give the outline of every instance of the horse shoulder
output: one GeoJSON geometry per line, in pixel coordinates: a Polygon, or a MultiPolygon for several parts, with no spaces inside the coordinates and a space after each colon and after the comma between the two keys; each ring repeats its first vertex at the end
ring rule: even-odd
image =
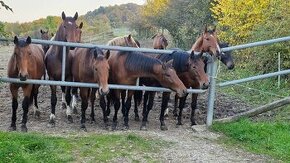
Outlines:
{"type": "Polygon", "coordinates": [[[8,63],[7,76],[13,78],[13,77],[17,77],[18,75],[18,71],[16,65],[16,63],[14,55],[13,54],[10,58],[8,63]]]}

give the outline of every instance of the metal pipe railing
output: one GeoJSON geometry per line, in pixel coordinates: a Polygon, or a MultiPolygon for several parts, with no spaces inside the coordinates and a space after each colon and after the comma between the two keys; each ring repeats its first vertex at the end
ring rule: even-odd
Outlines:
{"type": "MultiPolygon", "coordinates": [[[[94,83],[88,83],[76,82],[58,81],[44,80],[40,80],[28,79],[25,81],[20,81],[20,79],[14,78],[0,77],[0,81],[12,83],[27,84],[31,84],[50,85],[64,86],[79,87],[84,87],[97,88],[99,87],[98,84],[94,83]]],[[[113,84],[109,84],[109,88],[112,89],[118,89],[135,90],[154,91],[167,92],[171,92],[173,91],[167,88],[157,87],[139,86],[121,85],[113,84]]],[[[194,89],[187,89],[187,92],[190,93],[204,93],[208,90],[194,89]]]]}

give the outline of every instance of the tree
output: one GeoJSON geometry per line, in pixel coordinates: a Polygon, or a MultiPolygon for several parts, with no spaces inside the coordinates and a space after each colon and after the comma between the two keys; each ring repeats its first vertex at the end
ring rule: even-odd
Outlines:
{"type": "Polygon", "coordinates": [[[5,8],[7,10],[11,10],[9,11],[13,12],[12,8],[11,8],[7,5],[3,2],[5,1],[0,1],[1,6],[5,8]]]}

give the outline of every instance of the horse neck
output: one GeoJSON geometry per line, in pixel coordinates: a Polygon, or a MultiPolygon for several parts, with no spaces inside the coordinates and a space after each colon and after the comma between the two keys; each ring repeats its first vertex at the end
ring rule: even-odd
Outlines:
{"type": "Polygon", "coordinates": [[[192,47],[192,51],[197,52],[201,52],[202,50],[202,46],[203,40],[202,39],[204,38],[200,37],[196,40],[196,41],[192,47]]]}

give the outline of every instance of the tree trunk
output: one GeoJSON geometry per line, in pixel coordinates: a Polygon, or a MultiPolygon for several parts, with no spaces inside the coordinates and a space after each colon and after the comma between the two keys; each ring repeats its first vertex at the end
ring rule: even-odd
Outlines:
{"type": "Polygon", "coordinates": [[[244,117],[252,117],[265,112],[278,108],[287,104],[290,104],[290,97],[288,97],[283,99],[282,99],[259,107],[242,113],[240,113],[231,117],[229,117],[221,119],[214,120],[214,122],[223,122],[221,123],[228,122],[232,122],[244,117]]]}

